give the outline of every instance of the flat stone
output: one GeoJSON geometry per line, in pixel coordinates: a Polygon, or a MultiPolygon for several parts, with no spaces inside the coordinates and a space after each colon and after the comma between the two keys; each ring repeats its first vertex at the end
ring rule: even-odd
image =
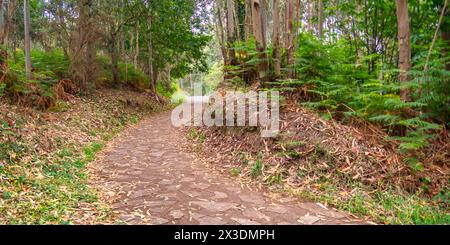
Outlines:
{"type": "Polygon", "coordinates": [[[229,192],[237,193],[237,194],[241,193],[241,188],[237,187],[226,187],[226,190],[231,191],[229,192]]]}
{"type": "Polygon", "coordinates": [[[138,175],[136,176],[141,175],[142,175],[143,171],[137,170],[133,171],[129,171],[128,174],[133,175],[138,175]]]}
{"type": "Polygon", "coordinates": [[[151,152],[148,154],[154,157],[159,158],[163,156],[164,154],[164,152],[151,152]]]}
{"type": "Polygon", "coordinates": [[[192,198],[200,196],[200,193],[199,193],[195,191],[180,191],[183,193],[188,196],[192,198]]]}
{"type": "Polygon", "coordinates": [[[265,203],[265,201],[261,196],[257,195],[246,195],[242,194],[238,196],[242,201],[250,203],[253,203],[259,205],[264,205],[265,203]]]}
{"type": "Polygon", "coordinates": [[[214,192],[215,194],[215,196],[211,197],[211,198],[215,200],[228,198],[228,195],[227,194],[222,192],[216,192],[218,191],[214,192]]]}
{"type": "Polygon", "coordinates": [[[195,178],[187,177],[182,178],[179,182],[191,182],[195,181],[195,178]]]}
{"type": "Polygon", "coordinates": [[[299,219],[298,222],[299,222],[306,225],[312,225],[318,222],[319,220],[320,222],[320,218],[318,217],[307,214],[307,215],[304,216],[299,219]]]}
{"type": "Polygon", "coordinates": [[[190,216],[191,218],[198,221],[200,219],[204,217],[205,217],[205,215],[197,213],[191,213],[190,216]]]}
{"type": "Polygon", "coordinates": [[[174,180],[170,180],[164,179],[163,180],[158,183],[158,184],[163,185],[172,185],[174,182],[174,180]]]}
{"type": "Polygon", "coordinates": [[[128,222],[136,218],[136,216],[128,214],[123,214],[119,216],[119,219],[123,221],[128,222]]]}
{"type": "Polygon", "coordinates": [[[286,214],[288,211],[288,209],[280,206],[275,206],[277,207],[268,207],[266,210],[266,211],[274,213],[282,214],[286,214]]]}
{"type": "Polygon", "coordinates": [[[177,219],[182,219],[180,218],[184,217],[185,214],[180,210],[174,210],[169,213],[172,218],[177,219]]]}
{"type": "Polygon", "coordinates": [[[212,212],[223,212],[238,206],[237,204],[233,203],[216,202],[210,201],[211,202],[203,201],[196,201],[191,203],[199,206],[212,212]]]}
{"type": "Polygon", "coordinates": [[[160,225],[165,224],[169,222],[169,220],[163,218],[157,217],[151,217],[150,221],[152,225],[160,225]]]}
{"type": "Polygon", "coordinates": [[[123,221],[128,224],[133,225],[139,224],[142,221],[140,217],[133,215],[127,214],[123,214],[121,215],[120,215],[119,219],[123,221]]]}
{"type": "Polygon", "coordinates": [[[175,203],[175,201],[148,201],[150,202],[145,202],[145,206],[152,207],[167,206],[171,205],[175,203]]]}
{"type": "Polygon", "coordinates": [[[233,220],[240,224],[241,225],[261,225],[261,224],[255,221],[249,220],[250,219],[238,218],[232,218],[232,220],[233,220]]]}
{"type": "Polygon", "coordinates": [[[189,186],[196,189],[199,189],[204,190],[210,187],[210,185],[209,184],[201,183],[195,183],[189,186]]]}
{"type": "MultiPolygon", "coordinates": [[[[198,158],[196,154],[185,151],[179,146],[185,143],[177,140],[183,137],[178,130],[173,129],[170,120],[170,112],[155,115],[138,126],[126,131],[123,135],[118,137],[111,149],[97,166],[99,175],[95,179],[97,184],[104,188],[104,194],[111,202],[120,219],[129,224],[151,224],[155,225],[174,224],[227,225],[233,224],[248,225],[273,224],[285,225],[312,224],[339,224],[347,222],[346,215],[313,202],[300,202],[297,197],[285,195],[281,193],[270,197],[265,197],[262,191],[244,187],[232,179],[204,166],[202,158],[198,158]]],[[[213,153],[209,157],[215,157],[213,153]]]]}
{"type": "Polygon", "coordinates": [[[322,214],[322,215],[336,219],[342,219],[347,217],[344,213],[340,213],[332,210],[329,210],[315,203],[305,203],[303,207],[301,207],[305,209],[312,213],[322,214]]]}
{"type": "Polygon", "coordinates": [[[249,218],[254,219],[263,219],[267,221],[269,221],[271,220],[270,217],[256,210],[250,209],[243,211],[243,215],[249,218]]]}
{"type": "Polygon", "coordinates": [[[175,191],[181,188],[183,186],[181,185],[169,185],[171,186],[166,186],[166,189],[169,191],[175,191]]]}
{"type": "Polygon", "coordinates": [[[198,221],[200,225],[225,225],[226,223],[222,220],[216,217],[212,217],[206,216],[196,220],[198,221]]]}
{"type": "Polygon", "coordinates": [[[288,222],[280,222],[276,224],[279,225],[294,225],[288,222]]]}
{"type": "Polygon", "coordinates": [[[143,189],[145,190],[139,190],[134,192],[131,196],[131,198],[138,198],[148,196],[149,194],[153,194],[147,190],[143,189]]]}

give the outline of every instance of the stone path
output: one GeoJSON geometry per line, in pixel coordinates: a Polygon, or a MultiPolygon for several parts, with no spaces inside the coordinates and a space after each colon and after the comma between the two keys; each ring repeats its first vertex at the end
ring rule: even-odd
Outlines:
{"type": "Polygon", "coordinates": [[[242,187],[229,177],[205,168],[202,163],[183,151],[178,139],[183,137],[179,131],[171,126],[169,111],[154,116],[119,136],[96,164],[96,181],[105,191],[104,195],[110,199],[113,209],[118,212],[121,220],[129,224],[212,224],[216,225],[229,224],[251,225],[256,224],[356,224],[361,222],[352,220],[345,214],[336,212],[316,203],[303,202],[289,197],[274,200],[266,196],[261,192],[255,191],[242,187]]]}

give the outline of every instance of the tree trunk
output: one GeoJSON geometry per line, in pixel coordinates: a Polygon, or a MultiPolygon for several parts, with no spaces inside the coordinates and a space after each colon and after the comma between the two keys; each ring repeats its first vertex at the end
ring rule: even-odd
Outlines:
{"type": "Polygon", "coordinates": [[[110,38],[110,48],[111,66],[111,70],[112,72],[114,85],[118,85],[120,81],[119,67],[118,63],[119,61],[119,57],[117,47],[117,39],[115,35],[112,35],[110,38]]]}
{"type": "Polygon", "coordinates": [[[139,29],[139,22],[137,23],[136,32],[136,38],[135,42],[136,42],[135,48],[135,52],[133,60],[134,67],[137,68],[138,64],[139,50],[140,52],[139,41],[140,36],[139,29]]]}
{"type": "Polygon", "coordinates": [[[314,25],[313,21],[315,14],[315,7],[316,9],[315,2],[317,0],[309,0],[308,9],[308,13],[307,30],[311,33],[315,32],[314,31],[314,25]]]}
{"type": "MultiPolygon", "coordinates": [[[[448,0],[445,0],[444,5],[441,10],[441,12],[435,32],[433,37],[432,42],[429,49],[424,67],[424,72],[426,72],[428,71],[429,61],[430,60],[435,43],[438,37],[438,33],[444,17],[445,16],[448,0]]],[[[441,32],[444,33],[444,31],[441,32]]]]}
{"type": "Polygon", "coordinates": [[[292,66],[294,62],[293,56],[294,50],[294,7],[293,0],[287,0],[286,2],[285,17],[286,21],[285,24],[285,28],[286,38],[285,47],[287,55],[287,64],[289,72],[288,73],[288,77],[292,78],[293,77],[292,66]]]}
{"type": "Polygon", "coordinates": [[[245,24],[244,28],[245,32],[245,40],[247,41],[251,38],[252,34],[252,0],[245,0],[245,24]]]}
{"type": "Polygon", "coordinates": [[[154,62],[153,61],[153,38],[151,34],[152,17],[150,16],[148,20],[149,35],[147,44],[148,46],[148,74],[150,81],[150,89],[151,91],[156,93],[157,74],[157,70],[154,62]]]}
{"type": "Polygon", "coordinates": [[[228,66],[230,64],[228,58],[227,49],[226,49],[224,28],[222,20],[222,9],[223,5],[222,0],[217,0],[216,3],[216,18],[217,34],[219,41],[223,58],[224,62],[224,66],[228,66]]]}
{"type": "Polygon", "coordinates": [[[236,41],[236,31],[234,13],[235,6],[233,0],[227,0],[227,18],[226,16],[227,22],[227,46],[228,58],[231,65],[237,65],[235,51],[233,46],[235,41],[236,41]]]}
{"type": "Polygon", "coordinates": [[[25,40],[24,38],[25,54],[26,76],[28,80],[32,80],[32,74],[31,53],[31,48],[30,27],[30,17],[29,0],[24,0],[24,26],[25,40]]]}
{"type": "Polygon", "coordinates": [[[236,31],[236,35],[234,36],[238,39],[237,40],[241,41],[243,40],[241,35],[240,22],[238,15],[239,2],[238,4],[237,2],[237,6],[235,3],[235,7],[233,9],[233,14],[236,31]]]}
{"type": "Polygon", "coordinates": [[[159,70],[155,63],[153,61],[152,68],[152,82],[153,90],[156,94],[156,89],[158,80],[159,70]]]}
{"type": "Polygon", "coordinates": [[[84,70],[83,68],[85,74],[83,83],[86,90],[90,90],[93,84],[96,79],[97,66],[96,61],[96,40],[94,31],[94,22],[93,17],[94,19],[92,8],[93,0],[85,0],[85,5],[83,6],[84,10],[84,14],[86,19],[82,21],[84,27],[83,34],[82,46],[81,47],[84,52],[84,43],[86,43],[86,48],[84,56],[84,70]]]}
{"type": "Polygon", "coordinates": [[[12,18],[16,7],[16,0],[9,0],[8,7],[7,16],[5,22],[5,30],[3,43],[7,45],[9,41],[9,35],[12,22],[12,18]]]}
{"type": "Polygon", "coordinates": [[[259,53],[258,72],[258,77],[260,81],[265,81],[267,74],[267,58],[265,54],[266,46],[266,30],[264,12],[265,14],[264,7],[264,0],[252,0],[252,11],[253,33],[255,38],[256,44],[256,48],[259,53]]]}
{"type": "Polygon", "coordinates": [[[91,89],[94,81],[96,81],[97,77],[96,78],[97,74],[96,49],[95,40],[94,41],[91,37],[87,42],[86,47],[87,45],[86,60],[84,63],[85,65],[86,78],[85,79],[86,87],[89,91],[91,89]]]}
{"type": "Polygon", "coordinates": [[[318,0],[318,33],[318,37],[321,38],[323,37],[323,33],[324,17],[324,9],[323,0],[318,0]]]}
{"type": "MultiPolygon", "coordinates": [[[[397,13],[398,31],[399,53],[399,68],[400,72],[399,77],[399,83],[405,83],[409,81],[408,73],[411,67],[411,58],[410,35],[410,22],[408,12],[408,0],[397,0],[397,13]]],[[[406,102],[411,101],[411,96],[410,89],[402,89],[400,93],[401,99],[406,102]]]]}
{"type": "Polygon", "coordinates": [[[278,0],[273,0],[273,35],[272,40],[274,48],[274,65],[275,77],[279,77],[281,73],[281,62],[280,41],[280,1],[278,0]]]}
{"type": "Polygon", "coordinates": [[[5,25],[5,18],[3,18],[4,14],[3,7],[3,0],[0,0],[0,43],[1,45],[4,44],[5,34],[6,34],[5,25]]]}
{"type": "MultiPolygon", "coordinates": [[[[447,20],[444,20],[442,25],[441,36],[442,39],[444,43],[445,44],[443,49],[442,50],[442,55],[443,57],[447,57],[450,45],[450,22],[447,17],[448,9],[447,7],[443,13],[444,17],[444,19],[447,18],[447,20]]],[[[447,60],[446,62],[446,66],[445,66],[447,71],[450,71],[450,60],[447,60]]],[[[448,0],[446,0],[445,4],[446,2],[448,5],[448,0]]]]}
{"type": "Polygon", "coordinates": [[[297,24],[297,28],[295,28],[294,35],[294,53],[296,49],[297,51],[298,41],[298,36],[300,32],[300,27],[302,24],[301,7],[301,0],[295,0],[295,19],[297,24]]]}
{"type": "MultiPolygon", "coordinates": [[[[7,65],[8,53],[5,47],[3,47],[4,42],[6,33],[6,25],[4,20],[2,19],[0,19],[0,77],[0,83],[4,82],[3,81],[4,75],[6,73],[7,69],[7,65]]],[[[3,0],[0,0],[0,18],[3,16],[3,0]]]]}

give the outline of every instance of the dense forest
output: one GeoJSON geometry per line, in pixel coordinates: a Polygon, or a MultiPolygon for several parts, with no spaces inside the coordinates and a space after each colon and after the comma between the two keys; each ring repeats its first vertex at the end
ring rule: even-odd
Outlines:
{"type": "Polygon", "coordinates": [[[189,1],[19,1],[2,1],[4,21],[2,27],[3,62],[4,74],[2,92],[19,100],[20,95],[29,93],[29,83],[35,83],[34,93],[41,98],[42,108],[52,107],[52,87],[57,85],[58,81],[69,79],[80,93],[86,93],[98,86],[121,86],[126,85],[140,89],[149,89],[155,93],[158,85],[170,88],[170,78],[182,77],[194,69],[204,70],[206,65],[203,59],[203,48],[210,39],[202,23],[201,6],[189,1]],[[157,85],[158,77],[161,82],[157,85]]]}
{"type": "Polygon", "coordinates": [[[223,55],[224,65],[228,79],[236,83],[250,84],[257,81],[264,87],[290,90],[294,96],[303,92],[307,95],[301,98],[306,106],[314,108],[324,112],[324,116],[342,119],[347,116],[358,117],[380,125],[402,142],[400,148],[404,151],[416,150],[426,146],[430,135],[428,130],[436,130],[443,126],[448,126],[449,119],[448,82],[448,73],[449,63],[447,54],[448,36],[447,1],[287,1],[282,4],[278,1],[217,1],[217,29],[223,55]]]}
{"type": "Polygon", "coordinates": [[[449,191],[450,63],[449,54],[450,24],[448,0],[143,0],[0,0],[0,223],[110,223],[114,216],[109,215],[94,190],[88,187],[89,179],[86,165],[95,160],[94,155],[127,125],[136,123],[151,113],[166,110],[193,91],[193,80],[202,81],[209,90],[228,91],[280,91],[283,99],[283,136],[269,141],[252,139],[252,130],[228,134],[221,129],[190,129],[183,131],[192,143],[203,145],[203,155],[226,155],[239,165],[227,170],[232,176],[263,183],[270,187],[304,181],[296,186],[302,197],[323,202],[376,222],[412,224],[429,223],[449,224],[449,191]],[[307,124],[305,132],[313,128],[315,132],[301,134],[299,122],[307,124]],[[360,144],[353,138],[354,132],[361,134],[365,142],[360,144]],[[80,211],[83,207],[90,212],[86,214],[80,211]],[[287,138],[288,132],[296,134],[287,138]]]}

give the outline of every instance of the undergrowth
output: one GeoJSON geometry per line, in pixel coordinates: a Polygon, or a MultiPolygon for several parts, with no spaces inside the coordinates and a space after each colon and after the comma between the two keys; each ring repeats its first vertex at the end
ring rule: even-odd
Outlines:
{"type": "MultiPolygon", "coordinates": [[[[261,176],[260,180],[269,187],[275,184],[277,188],[281,187],[284,191],[312,201],[317,201],[349,212],[377,223],[392,224],[450,224],[450,215],[448,211],[448,206],[450,202],[450,193],[448,189],[444,189],[437,195],[431,199],[424,196],[421,189],[413,194],[407,193],[403,190],[394,186],[374,188],[366,183],[338,174],[329,175],[325,170],[321,174],[319,170],[309,170],[299,167],[297,172],[297,176],[288,176],[291,182],[299,182],[306,183],[299,186],[286,183],[284,177],[284,173],[288,173],[287,169],[278,166],[274,171],[271,167],[262,168],[263,164],[260,155],[254,156],[249,153],[245,153],[245,159],[240,161],[241,165],[232,168],[244,169],[238,173],[248,173],[243,177],[253,178],[261,176]],[[313,171],[315,175],[321,176],[316,178],[311,177],[309,171],[313,171]],[[249,167],[245,162],[254,162],[249,167]]],[[[327,158],[325,154],[316,152],[322,160],[327,158]]]]}
{"type": "Polygon", "coordinates": [[[87,98],[77,99],[75,103],[67,104],[64,110],[44,113],[24,107],[16,107],[1,101],[0,116],[0,224],[94,224],[106,222],[109,218],[110,210],[99,201],[96,191],[89,186],[89,178],[88,163],[94,160],[96,155],[110,139],[127,125],[135,123],[145,115],[159,110],[163,108],[154,101],[150,101],[145,95],[131,92],[111,91],[104,91],[87,98]],[[133,100],[132,106],[122,101],[133,100]]]}

